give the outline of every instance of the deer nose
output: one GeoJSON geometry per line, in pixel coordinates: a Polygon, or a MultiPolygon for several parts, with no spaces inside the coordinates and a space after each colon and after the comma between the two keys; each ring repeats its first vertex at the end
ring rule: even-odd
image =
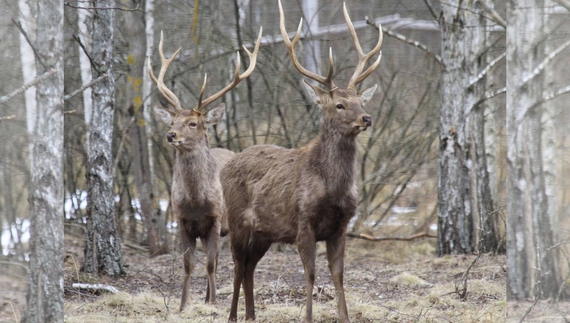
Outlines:
{"type": "Polygon", "coordinates": [[[372,117],[370,116],[363,116],[362,119],[364,123],[367,127],[371,126],[372,122],[372,117]]]}
{"type": "Polygon", "coordinates": [[[176,133],[172,132],[168,132],[166,136],[167,137],[167,141],[170,142],[172,142],[176,136],[176,133]]]}

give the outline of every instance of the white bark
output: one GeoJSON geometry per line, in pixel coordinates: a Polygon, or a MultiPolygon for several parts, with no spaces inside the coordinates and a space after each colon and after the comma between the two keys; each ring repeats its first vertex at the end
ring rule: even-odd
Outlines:
{"type": "MultiPolygon", "coordinates": [[[[77,25],[80,31],[80,39],[87,51],[91,51],[91,39],[87,24],[90,18],[91,12],[90,10],[85,10],[77,9],[78,17],[77,25]]],[[[87,55],[82,48],[78,44],[80,70],[82,86],[84,86],[93,80],[92,76],[91,66],[87,55]]],[[[90,124],[92,111],[92,89],[89,87],[82,92],[83,97],[84,113],[85,124],[88,126],[90,124]]],[[[77,2],[77,6],[82,7],[86,7],[90,4],[86,2],[77,2]]]]}
{"type": "Polygon", "coordinates": [[[33,43],[37,53],[36,69],[39,75],[54,69],[58,71],[36,86],[36,99],[37,107],[32,135],[30,139],[32,145],[29,198],[30,230],[30,256],[29,285],[27,295],[27,304],[23,322],[63,322],[63,203],[64,199],[63,188],[63,31],[63,0],[37,1],[31,11],[36,13],[37,35],[33,43]]]}
{"type": "MultiPolygon", "coordinates": [[[[150,120],[152,120],[151,115],[151,96],[152,80],[147,72],[143,72],[143,84],[142,88],[143,98],[143,114],[146,121],[146,133],[149,134],[147,138],[147,143],[149,159],[149,163],[151,171],[151,183],[154,188],[156,185],[156,177],[153,164],[154,160],[153,159],[152,134],[152,129],[150,120]]],[[[154,0],[146,0],[145,7],[145,23],[146,45],[146,53],[145,55],[147,59],[152,56],[153,51],[154,37],[154,0]]]]}
{"type": "MultiPolygon", "coordinates": [[[[26,39],[24,35],[20,33],[19,37],[20,41],[20,57],[22,66],[22,70],[24,85],[34,80],[37,74],[36,72],[35,61],[33,50],[26,39]]],[[[28,133],[32,138],[35,127],[36,117],[36,87],[31,87],[25,91],[26,118],[27,122],[27,129],[28,133]]],[[[27,34],[31,41],[35,41],[31,38],[34,37],[36,28],[34,20],[30,11],[30,8],[26,0],[18,0],[18,4],[20,12],[20,19],[19,21],[25,33],[27,34]]],[[[30,159],[31,161],[33,150],[32,148],[33,142],[30,140],[28,144],[30,159]]]]}

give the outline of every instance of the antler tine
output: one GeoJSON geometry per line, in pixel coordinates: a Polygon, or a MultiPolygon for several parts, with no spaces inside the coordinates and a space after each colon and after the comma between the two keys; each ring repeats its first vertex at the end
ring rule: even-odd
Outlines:
{"type": "Polygon", "coordinates": [[[373,56],[380,51],[383,39],[383,35],[381,26],[379,24],[379,39],[377,44],[368,54],[364,54],[359,41],[353,25],[347,11],[346,7],[346,3],[343,3],[343,11],[345,18],[347,24],[352,38],[354,42],[356,49],[358,53],[359,59],[356,69],[353,75],[350,79],[348,87],[351,88],[355,88],[357,84],[361,82],[373,72],[379,64],[382,56],[381,51],[379,56],[375,62],[364,72],[363,71],[367,61],[373,56]]]}
{"type": "Polygon", "coordinates": [[[244,49],[248,56],[250,61],[249,66],[242,74],[239,74],[241,66],[240,65],[240,55],[237,51],[236,70],[232,82],[221,90],[203,101],[201,100],[202,92],[200,98],[198,105],[198,110],[202,109],[209,104],[222,96],[227,92],[233,88],[244,79],[248,77],[253,71],[255,69],[257,57],[259,51],[262,35],[262,27],[260,27],[259,34],[252,54],[244,45],[244,49]]]}
{"type": "Polygon", "coordinates": [[[207,73],[205,73],[204,77],[204,81],[200,91],[198,102],[198,106],[192,110],[195,112],[200,113],[201,107],[202,98],[204,93],[207,82],[207,73]]]}
{"type": "Polygon", "coordinates": [[[294,65],[300,73],[328,87],[331,91],[337,88],[337,87],[332,80],[333,71],[333,67],[332,48],[330,49],[329,62],[329,72],[326,78],[310,71],[304,68],[299,62],[296,56],[295,49],[295,44],[299,41],[302,27],[303,19],[301,18],[296,34],[292,41],[289,38],[287,32],[285,28],[285,22],[283,10],[282,5],[280,0],[278,2],[280,17],[280,30],[285,44],[289,52],[292,61],[294,65]]]}
{"type": "Polygon", "coordinates": [[[170,64],[175,58],[181,50],[181,47],[173,54],[171,58],[166,59],[163,52],[163,33],[161,30],[161,36],[159,44],[159,53],[161,60],[161,68],[159,73],[158,80],[154,75],[151,66],[150,58],[149,56],[147,67],[149,75],[155,84],[157,85],[158,89],[162,95],[169,103],[175,110],[183,110],[179,100],[173,92],[169,89],[168,89],[164,83],[164,77],[168,68],[170,64]]]}

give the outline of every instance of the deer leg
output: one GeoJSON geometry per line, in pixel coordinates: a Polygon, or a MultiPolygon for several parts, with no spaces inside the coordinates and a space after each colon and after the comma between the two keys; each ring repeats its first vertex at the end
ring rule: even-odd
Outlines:
{"type": "Polygon", "coordinates": [[[306,229],[299,232],[297,237],[298,249],[304,268],[304,274],[306,281],[306,292],[307,296],[306,303],[306,313],[303,322],[306,323],[310,323],[313,321],[312,316],[312,298],[315,275],[315,263],[316,241],[315,233],[309,225],[305,226],[300,226],[306,229]]]}
{"type": "Polygon", "coordinates": [[[254,273],[256,266],[259,261],[266,253],[271,245],[271,241],[263,238],[258,235],[254,234],[251,240],[250,247],[247,254],[244,281],[244,288],[246,312],[245,320],[255,320],[254,296],[253,292],[254,286],[254,273]]]}
{"type": "Polygon", "coordinates": [[[188,236],[186,230],[182,226],[181,231],[182,249],[184,253],[183,259],[184,269],[186,274],[183,285],[181,303],[180,308],[180,312],[182,312],[186,305],[188,300],[188,295],[190,287],[190,282],[191,274],[193,270],[194,266],[194,259],[193,259],[196,246],[196,239],[188,236]]]}
{"type": "Polygon", "coordinates": [[[331,273],[331,275],[335,288],[338,300],[338,304],[339,323],[349,323],[350,321],[348,315],[344,291],[343,284],[343,277],[345,242],[345,236],[343,231],[342,233],[326,241],[327,256],[329,269],[331,273]]]}
{"type": "Polygon", "coordinates": [[[249,233],[244,237],[237,237],[237,234],[230,235],[232,255],[234,263],[234,281],[233,286],[234,286],[231,304],[230,315],[228,321],[233,322],[237,321],[237,309],[239,298],[239,294],[242,283],[244,280],[246,264],[246,258],[247,248],[249,237],[249,233]]]}
{"type": "Polygon", "coordinates": [[[215,304],[216,302],[216,290],[215,277],[217,266],[218,247],[219,241],[219,228],[214,226],[210,231],[206,237],[200,238],[207,256],[207,281],[208,279],[205,301],[206,303],[215,304]]]}

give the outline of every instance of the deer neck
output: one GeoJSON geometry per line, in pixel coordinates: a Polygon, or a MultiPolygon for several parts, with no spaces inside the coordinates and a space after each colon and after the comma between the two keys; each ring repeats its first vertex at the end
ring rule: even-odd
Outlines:
{"type": "Polygon", "coordinates": [[[310,156],[311,164],[320,166],[318,168],[326,182],[326,186],[329,193],[336,196],[343,193],[350,192],[355,181],[356,167],[356,136],[347,136],[337,131],[335,126],[329,122],[323,121],[320,128],[319,136],[312,148],[310,156]]]}
{"type": "Polygon", "coordinates": [[[205,202],[207,192],[209,192],[211,187],[215,182],[215,178],[218,172],[219,165],[211,153],[208,145],[205,145],[191,151],[176,151],[176,161],[174,169],[174,185],[183,185],[186,197],[194,203],[201,204],[205,202]]]}

